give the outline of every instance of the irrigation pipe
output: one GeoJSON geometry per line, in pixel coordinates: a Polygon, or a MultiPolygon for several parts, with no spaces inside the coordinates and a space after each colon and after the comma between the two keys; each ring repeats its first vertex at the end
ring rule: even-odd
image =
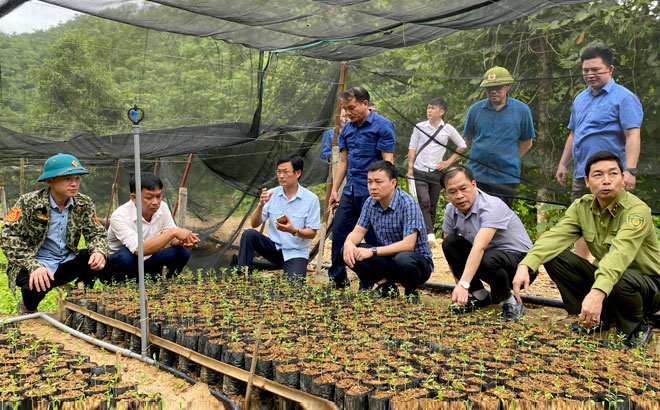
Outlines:
{"type": "MultiPolygon", "coordinates": [[[[43,312],[36,313],[4,319],[1,323],[13,323],[33,319],[43,319],[59,329],[88,342],[112,352],[119,352],[124,356],[136,359],[150,365],[154,365],[161,369],[165,370],[176,376],[184,379],[193,385],[199,382],[190,376],[171,367],[158,362],[148,357],[144,357],[130,350],[96,339],[63,324],[52,318],[47,314],[43,312]]],[[[216,390],[209,387],[209,390],[212,395],[222,402],[226,409],[237,410],[241,409],[233,400],[216,390]]]]}

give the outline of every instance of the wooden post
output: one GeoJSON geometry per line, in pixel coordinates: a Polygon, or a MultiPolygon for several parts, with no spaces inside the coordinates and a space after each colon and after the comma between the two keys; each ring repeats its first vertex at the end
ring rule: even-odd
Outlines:
{"type": "Polygon", "coordinates": [[[157,157],[155,161],[154,170],[153,172],[156,176],[159,168],[160,157],[157,157]]]}
{"type": "MultiPolygon", "coordinates": [[[[40,176],[43,172],[44,167],[43,164],[42,164],[39,171],[38,175],[40,176]]],[[[39,188],[39,183],[40,185],[39,181],[37,181],[35,186],[35,190],[36,192],[39,188]]]]}
{"type": "Polygon", "coordinates": [[[24,172],[25,160],[24,158],[20,158],[19,163],[19,194],[22,196],[24,193],[24,172]]]}
{"type": "Polygon", "coordinates": [[[244,409],[249,409],[250,398],[258,357],[262,331],[263,330],[264,322],[262,321],[257,328],[257,332],[250,370],[247,384],[244,409]]]}
{"type": "Polygon", "coordinates": [[[338,86],[334,120],[334,124],[332,144],[332,160],[329,166],[329,170],[326,185],[325,210],[323,213],[323,222],[321,228],[321,235],[319,241],[319,248],[317,257],[316,276],[320,275],[322,264],[327,227],[330,213],[329,201],[334,181],[333,176],[333,170],[335,169],[339,153],[337,147],[337,140],[340,128],[341,107],[340,100],[341,95],[344,91],[346,70],[346,60],[341,65],[340,77],[338,86]]]}
{"type": "MultiPolygon", "coordinates": [[[[186,182],[189,172],[194,154],[190,153],[188,159],[187,163],[182,180],[180,187],[181,188],[185,187],[186,182]]],[[[179,204],[177,200],[172,210],[172,216],[175,217],[176,215],[179,204]]]]}
{"type": "Polygon", "coordinates": [[[108,228],[109,224],[109,220],[112,210],[117,208],[118,201],[116,199],[115,192],[116,192],[118,177],[120,166],[121,160],[118,160],[117,163],[115,175],[113,184],[111,189],[109,205],[105,220],[105,227],[108,228]]]}
{"type": "Polygon", "coordinates": [[[176,222],[177,226],[181,227],[185,226],[186,219],[187,203],[187,188],[181,187],[179,191],[177,202],[179,205],[179,210],[178,214],[176,218],[176,222]]]}
{"type": "Polygon", "coordinates": [[[3,185],[1,186],[0,187],[0,197],[2,208],[2,220],[6,220],[7,214],[8,212],[7,207],[6,194],[4,185],[3,185]]]}

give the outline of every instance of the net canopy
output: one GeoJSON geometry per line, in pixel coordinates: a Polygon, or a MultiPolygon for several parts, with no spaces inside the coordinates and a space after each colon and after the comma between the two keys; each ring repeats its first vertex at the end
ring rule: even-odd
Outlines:
{"type": "MultiPolygon", "coordinates": [[[[366,0],[171,0],[150,1],[144,0],[46,0],[51,4],[92,15],[141,27],[162,31],[211,38],[264,51],[290,51],[304,56],[329,60],[354,60],[379,54],[386,50],[409,46],[435,40],[459,30],[467,30],[495,25],[518,19],[545,8],[559,5],[583,3],[585,0],[408,0],[404,1],[366,0]]],[[[0,4],[0,17],[26,1],[2,0],[0,4]]]]}

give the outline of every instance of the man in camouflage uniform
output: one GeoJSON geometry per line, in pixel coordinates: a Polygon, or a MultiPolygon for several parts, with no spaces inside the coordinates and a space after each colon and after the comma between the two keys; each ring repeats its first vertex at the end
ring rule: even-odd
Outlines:
{"type": "Polygon", "coordinates": [[[98,272],[104,268],[108,250],[106,229],[98,221],[92,199],[79,193],[80,175],[89,173],[73,155],[59,154],[48,159],[44,166],[44,171],[37,181],[45,181],[49,187],[21,196],[8,215],[0,233],[0,246],[8,260],[8,274],[10,287],[14,292],[16,284],[21,287],[22,299],[18,305],[19,314],[32,313],[50,289],[77,279],[89,285],[93,284],[98,272]],[[87,249],[79,250],[78,245],[81,235],[85,237],[87,249]]]}
{"type": "Polygon", "coordinates": [[[655,232],[650,208],[636,196],[623,190],[623,167],[621,161],[615,154],[605,151],[594,153],[587,161],[585,168],[585,183],[592,193],[573,202],[557,225],[543,235],[532,247],[519,265],[513,283],[514,294],[520,303],[519,291],[521,287],[529,289],[529,271],[536,271],[542,263],[552,280],[556,283],[568,313],[579,314],[579,321],[573,324],[573,331],[601,327],[607,329],[614,320],[618,331],[626,334],[623,344],[627,347],[643,347],[648,343],[652,335],[647,317],[660,309],[660,247],[655,232]],[[568,245],[580,238],[584,238],[591,253],[596,259],[595,265],[565,249],[568,245]]]}

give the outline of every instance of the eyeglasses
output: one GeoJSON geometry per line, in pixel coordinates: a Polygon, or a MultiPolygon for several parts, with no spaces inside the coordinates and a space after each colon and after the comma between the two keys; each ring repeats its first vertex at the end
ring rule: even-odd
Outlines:
{"type": "Polygon", "coordinates": [[[293,171],[289,170],[279,170],[279,168],[276,172],[276,174],[277,176],[282,175],[287,175],[293,173],[293,171]]]}

